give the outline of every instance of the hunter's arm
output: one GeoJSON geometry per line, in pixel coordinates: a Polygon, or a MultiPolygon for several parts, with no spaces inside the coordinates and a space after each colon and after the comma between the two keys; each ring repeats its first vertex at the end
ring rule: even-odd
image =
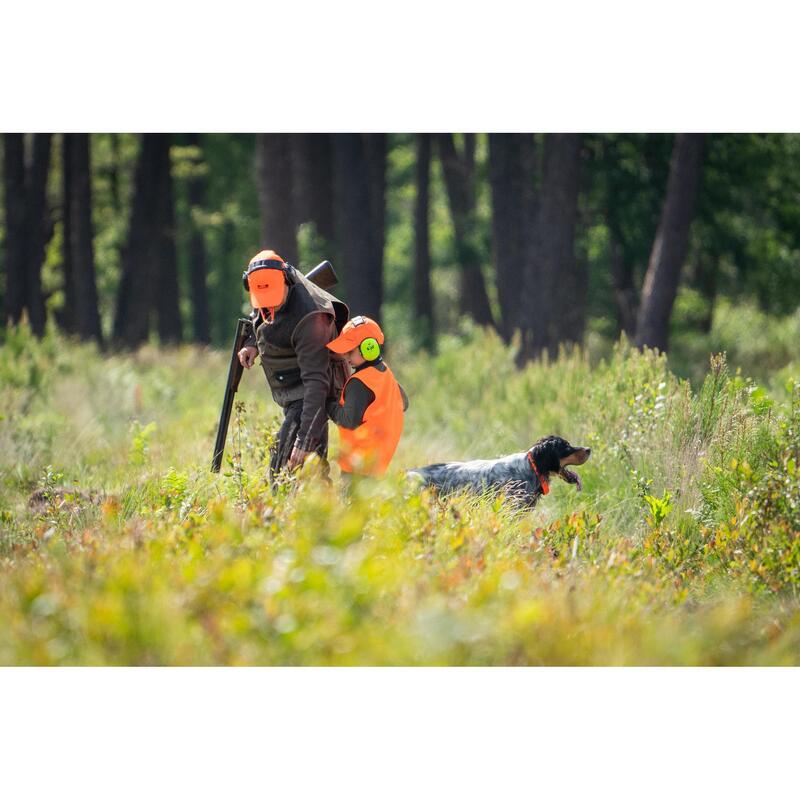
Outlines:
{"type": "Polygon", "coordinates": [[[329,389],[331,377],[330,359],[326,344],[337,336],[333,316],[324,312],[314,312],[301,321],[294,333],[293,341],[304,389],[303,407],[297,440],[302,449],[310,451],[316,449],[327,421],[325,405],[329,389]]]}

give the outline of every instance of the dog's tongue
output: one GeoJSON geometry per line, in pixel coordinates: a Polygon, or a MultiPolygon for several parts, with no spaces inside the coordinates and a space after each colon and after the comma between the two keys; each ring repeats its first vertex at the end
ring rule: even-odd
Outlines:
{"type": "Polygon", "coordinates": [[[582,491],[582,483],[580,478],[578,474],[566,468],[562,468],[559,473],[563,480],[564,480],[568,483],[575,485],[578,491],[582,491]]]}

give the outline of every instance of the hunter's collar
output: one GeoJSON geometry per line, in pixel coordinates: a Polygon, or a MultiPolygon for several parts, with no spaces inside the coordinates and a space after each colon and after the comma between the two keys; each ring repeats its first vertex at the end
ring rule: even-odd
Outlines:
{"type": "Polygon", "coordinates": [[[527,458],[530,465],[539,482],[543,496],[549,494],[549,483],[546,477],[543,477],[536,465],[535,461],[530,450],[527,453],[527,458]]]}

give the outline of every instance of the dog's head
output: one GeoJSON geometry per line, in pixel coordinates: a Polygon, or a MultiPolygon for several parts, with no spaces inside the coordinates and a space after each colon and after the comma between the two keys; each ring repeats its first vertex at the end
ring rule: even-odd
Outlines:
{"type": "Polygon", "coordinates": [[[566,467],[583,465],[591,455],[591,448],[573,446],[563,438],[556,436],[546,436],[535,443],[529,452],[541,474],[555,473],[565,482],[576,485],[579,491],[582,489],[582,484],[578,475],[566,467]]]}

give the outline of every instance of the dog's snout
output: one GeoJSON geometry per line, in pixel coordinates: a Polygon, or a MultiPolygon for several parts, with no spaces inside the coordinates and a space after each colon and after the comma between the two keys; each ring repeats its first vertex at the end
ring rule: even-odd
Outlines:
{"type": "Polygon", "coordinates": [[[590,456],[592,451],[590,447],[585,448],[585,449],[587,456],[590,456]]]}

